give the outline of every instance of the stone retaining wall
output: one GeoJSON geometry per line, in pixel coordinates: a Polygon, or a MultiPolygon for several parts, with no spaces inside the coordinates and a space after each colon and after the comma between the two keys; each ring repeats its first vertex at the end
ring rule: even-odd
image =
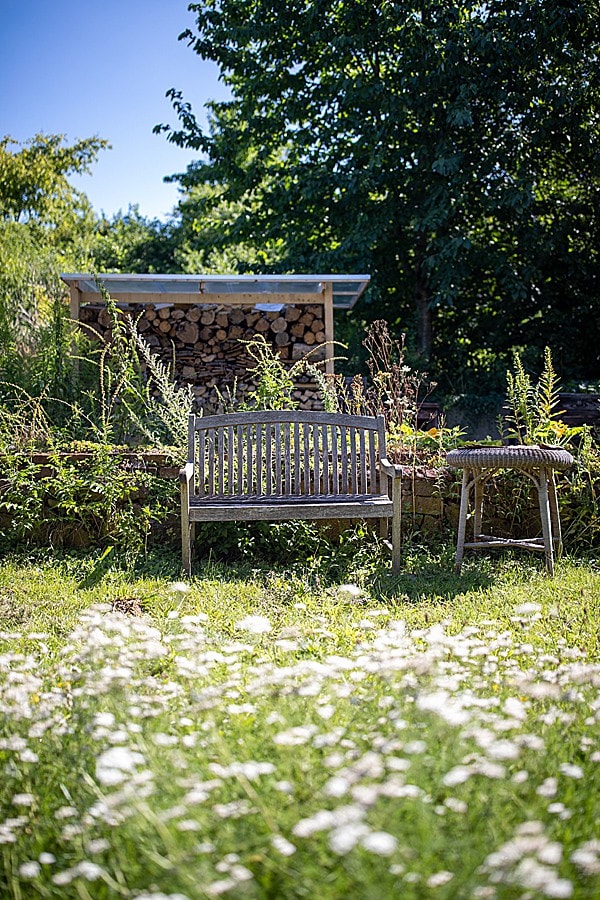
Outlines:
{"type": "MultiPolygon", "coordinates": [[[[403,532],[407,535],[418,533],[426,537],[446,531],[455,532],[458,520],[460,499],[460,471],[446,467],[434,468],[404,465],[402,486],[403,508],[403,532]]],[[[537,496],[529,480],[508,472],[491,483],[486,495],[485,516],[486,528],[499,536],[522,536],[525,532],[533,536],[539,532],[539,516],[537,508],[537,496]]],[[[135,483],[136,473],[145,473],[173,484],[173,508],[166,531],[162,524],[157,528],[155,537],[176,539],[179,518],[177,478],[180,469],[173,455],[156,451],[143,452],[115,451],[115,465],[131,474],[132,482],[135,483]]],[[[51,477],[54,470],[51,453],[39,453],[23,458],[39,467],[36,478],[51,477]]],[[[63,453],[64,459],[71,463],[89,460],[92,453],[63,453]]],[[[143,505],[146,499],[146,491],[142,486],[133,499],[134,505],[143,505]]],[[[0,496],[3,488],[2,465],[0,460],[0,496]]],[[[10,525],[5,517],[5,527],[10,525]]]]}

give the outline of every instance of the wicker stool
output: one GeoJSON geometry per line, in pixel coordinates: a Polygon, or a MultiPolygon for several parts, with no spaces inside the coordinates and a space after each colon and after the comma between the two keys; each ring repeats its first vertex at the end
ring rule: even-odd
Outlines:
{"type": "Polygon", "coordinates": [[[546,568],[549,575],[553,575],[555,550],[558,557],[562,549],[562,540],[554,477],[554,470],[564,470],[570,467],[574,461],[570,453],[560,447],[526,446],[487,447],[458,449],[448,452],[446,458],[449,465],[463,470],[456,556],[456,573],[460,573],[465,548],[476,549],[516,547],[545,553],[546,568]],[[499,470],[508,468],[523,471],[537,487],[543,538],[505,539],[482,534],[483,495],[485,483],[499,470]],[[465,543],[466,525],[472,489],[474,493],[473,541],[465,543]]]}

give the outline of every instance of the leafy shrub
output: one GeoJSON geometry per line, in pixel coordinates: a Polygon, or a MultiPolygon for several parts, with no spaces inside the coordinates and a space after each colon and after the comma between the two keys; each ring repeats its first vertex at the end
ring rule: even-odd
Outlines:
{"type": "Polygon", "coordinates": [[[45,466],[20,455],[4,457],[3,481],[0,488],[0,515],[10,527],[5,529],[4,543],[8,545],[29,544],[49,544],[53,547],[94,545],[102,547],[114,547],[119,555],[131,562],[144,551],[153,522],[164,520],[175,504],[173,483],[142,472],[130,473],[119,465],[119,458],[110,447],[98,447],[87,459],[74,461],[56,451],[45,466]]]}

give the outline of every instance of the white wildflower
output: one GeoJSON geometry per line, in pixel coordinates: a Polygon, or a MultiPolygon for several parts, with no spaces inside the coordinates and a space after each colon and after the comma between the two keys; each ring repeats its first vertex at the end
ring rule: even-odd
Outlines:
{"type": "Polygon", "coordinates": [[[178,831],[183,832],[193,832],[201,830],[201,826],[196,820],[190,819],[184,819],[177,822],[176,827],[178,831]]]}
{"type": "Polygon", "coordinates": [[[110,845],[109,841],[104,838],[98,838],[89,841],[86,845],[86,851],[91,854],[97,854],[109,849],[110,845]]]}
{"type": "Polygon", "coordinates": [[[464,783],[472,777],[474,773],[474,769],[468,766],[458,765],[448,771],[442,780],[445,786],[452,787],[464,783]]]}
{"type": "Polygon", "coordinates": [[[584,773],[583,769],[579,766],[574,764],[566,763],[562,763],[559,768],[561,773],[568,777],[575,779],[581,779],[584,777],[584,773]]]}
{"type": "Polygon", "coordinates": [[[397,838],[387,832],[377,831],[368,834],[360,840],[361,846],[370,852],[382,856],[389,856],[393,854],[397,847],[398,843],[397,838]]]}
{"type": "Polygon", "coordinates": [[[76,873],[74,869],[66,869],[62,871],[54,874],[51,879],[52,883],[58,886],[64,886],[69,884],[73,881],[76,876],[76,873]]]}
{"type": "Polygon", "coordinates": [[[350,822],[333,829],[330,833],[329,838],[329,844],[332,851],[338,855],[344,855],[351,851],[356,845],[360,841],[369,834],[368,826],[361,822],[350,822]]]}
{"type": "Polygon", "coordinates": [[[146,760],[139,752],[133,751],[126,747],[118,746],[109,749],[100,754],[96,762],[96,776],[99,782],[107,787],[124,782],[133,771],[146,760]]]}
{"type": "Polygon", "coordinates": [[[217,880],[209,884],[205,885],[203,889],[208,896],[219,896],[232,890],[237,887],[237,882],[231,878],[217,880]]]}
{"type": "Polygon", "coordinates": [[[55,819],[60,820],[77,816],[78,815],[78,811],[75,807],[71,806],[62,806],[57,809],[54,814],[55,819]]]}
{"type": "Polygon", "coordinates": [[[20,877],[27,879],[33,879],[39,876],[41,869],[40,865],[37,861],[32,860],[22,863],[19,867],[18,872],[20,877]]]}
{"type": "Polygon", "coordinates": [[[13,796],[12,800],[12,804],[16,806],[31,807],[35,801],[35,798],[33,794],[29,793],[18,793],[13,796]]]}
{"type": "Polygon", "coordinates": [[[541,604],[534,602],[527,602],[517,606],[514,611],[516,615],[523,616],[533,616],[539,613],[542,608],[541,604]]]}
{"type": "Polygon", "coordinates": [[[276,850],[282,855],[287,857],[293,855],[296,851],[296,846],[281,835],[276,834],[271,837],[271,843],[275,850],[276,850]]]}
{"type": "Polygon", "coordinates": [[[404,752],[410,755],[415,755],[423,753],[427,750],[427,745],[425,741],[419,740],[414,740],[406,743],[404,747],[404,752]]]}
{"type": "Polygon", "coordinates": [[[275,789],[285,794],[292,794],[294,791],[294,787],[290,781],[284,780],[280,780],[274,784],[275,789]]]}
{"type": "Polygon", "coordinates": [[[554,841],[549,841],[537,852],[538,859],[543,863],[554,866],[558,865],[562,858],[563,849],[561,843],[554,841]]]}
{"type": "Polygon", "coordinates": [[[549,777],[536,789],[536,793],[540,796],[550,798],[556,795],[558,788],[558,782],[556,777],[549,777]]]}
{"type": "Polygon", "coordinates": [[[427,887],[434,888],[442,886],[446,884],[454,877],[454,873],[444,870],[430,875],[426,882],[427,887]]]}
{"type": "Polygon", "coordinates": [[[323,788],[323,792],[325,796],[336,797],[342,797],[349,791],[349,781],[345,778],[339,775],[330,778],[325,784],[323,788]]]}
{"type": "Polygon", "coordinates": [[[190,587],[186,583],[179,581],[173,582],[169,585],[169,591],[176,593],[186,594],[190,592],[190,587]]]}
{"type": "Polygon", "coordinates": [[[249,633],[256,634],[261,634],[270,632],[272,629],[271,621],[266,617],[258,615],[253,616],[247,616],[236,623],[236,629],[248,631],[249,633]]]}
{"type": "Polygon", "coordinates": [[[600,839],[594,839],[586,842],[571,854],[570,858],[572,862],[588,876],[596,875],[600,875],[600,839]]]}
{"type": "Polygon", "coordinates": [[[525,770],[520,770],[512,776],[511,780],[514,784],[518,784],[525,783],[529,778],[529,773],[525,770]]]}
{"type": "Polygon", "coordinates": [[[276,734],[273,739],[274,743],[285,746],[295,746],[305,744],[315,735],[318,729],[313,725],[306,725],[304,726],[296,726],[291,728],[286,731],[276,734]]]}
{"type": "Polygon", "coordinates": [[[75,868],[76,874],[88,881],[96,881],[103,875],[103,869],[98,865],[88,860],[83,860],[76,865],[75,868]]]}

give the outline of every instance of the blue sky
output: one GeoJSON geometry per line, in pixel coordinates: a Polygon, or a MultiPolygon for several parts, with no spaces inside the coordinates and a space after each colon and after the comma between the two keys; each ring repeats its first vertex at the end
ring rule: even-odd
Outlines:
{"type": "Polygon", "coordinates": [[[0,0],[0,132],[22,142],[38,132],[66,134],[68,140],[97,135],[108,140],[113,148],[102,152],[91,174],[72,181],[88,195],[96,210],[110,215],[138,203],[143,216],[165,217],[177,201],[177,186],[162,184],[163,176],[184,170],[195,154],[170,145],[165,137],[151,134],[154,124],[175,121],[165,93],[171,86],[183,91],[199,119],[205,122],[204,104],[211,99],[224,99],[228,92],[219,80],[215,65],[202,61],[185,43],[177,40],[178,35],[195,20],[187,9],[188,0],[0,0]]]}

